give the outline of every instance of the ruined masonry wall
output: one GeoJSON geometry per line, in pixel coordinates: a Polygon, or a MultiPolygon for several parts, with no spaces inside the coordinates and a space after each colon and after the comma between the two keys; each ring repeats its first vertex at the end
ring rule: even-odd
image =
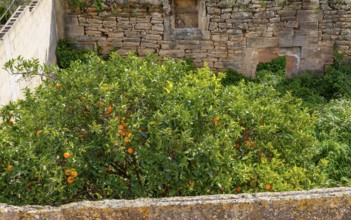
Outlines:
{"type": "Polygon", "coordinates": [[[317,72],[321,72],[333,61],[332,52],[335,45],[347,58],[351,58],[351,0],[345,0],[340,4],[332,4],[330,0],[284,0],[271,1],[249,0],[198,0],[196,12],[199,18],[197,28],[176,28],[174,16],[174,3],[168,0],[140,0],[136,1],[110,0],[105,0],[101,11],[97,11],[90,0],[85,0],[88,7],[83,10],[71,10],[66,1],[65,22],[65,36],[86,48],[97,49],[106,54],[113,50],[117,50],[123,55],[129,52],[134,52],[143,57],[149,52],[176,58],[192,58],[199,67],[206,61],[212,69],[227,69],[231,68],[247,75],[254,75],[256,67],[259,62],[267,62],[278,56],[286,56],[287,64],[286,71],[288,75],[294,74],[307,69],[317,72]]]}

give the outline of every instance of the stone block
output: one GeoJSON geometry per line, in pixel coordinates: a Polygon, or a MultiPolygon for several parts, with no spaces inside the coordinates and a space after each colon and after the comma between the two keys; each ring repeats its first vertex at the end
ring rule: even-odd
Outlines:
{"type": "Polygon", "coordinates": [[[145,39],[150,40],[162,40],[162,35],[148,34],[147,34],[145,38],[145,39]]]}
{"type": "Polygon", "coordinates": [[[228,41],[228,35],[226,34],[214,34],[216,35],[212,35],[212,40],[215,41],[221,41],[223,42],[228,41]]]}
{"type": "Polygon", "coordinates": [[[155,24],[153,25],[152,26],[152,30],[156,31],[160,31],[163,32],[164,30],[164,25],[162,24],[155,24]]]}
{"type": "Polygon", "coordinates": [[[127,48],[130,47],[139,47],[140,46],[140,42],[125,42],[125,40],[122,44],[122,46],[127,48]]]}
{"type": "Polygon", "coordinates": [[[297,21],[310,22],[315,22],[319,21],[323,19],[323,13],[315,10],[300,10],[298,11],[297,12],[297,21]]]}
{"type": "MultiPolygon", "coordinates": [[[[65,25],[65,34],[66,38],[71,39],[73,39],[80,36],[84,36],[85,34],[84,27],[68,25],[65,25]]],[[[98,31],[97,34],[100,35],[101,35],[101,32],[98,31]]],[[[87,35],[91,35],[92,34],[86,33],[87,35]]],[[[94,35],[96,34],[95,32],[94,35]]]]}
{"type": "Polygon", "coordinates": [[[126,38],[141,38],[141,32],[139,31],[125,31],[124,33],[126,38]]]}
{"type": "Polygon", "coordinates": [[[170,57],[181,58],[185,56],[185,51],[183,50],[166,50],[162,49],[159,51],[159,55],[165,57],[170,57]]]}
{"type": "Polygon", "coordinates": [[[151,29],[152,24],[150,23],[137,23],[134,28],[137,30],[146,30],[151,29]]]}
{"type": "Polygon", "coordinates": [[[279,37],[279,47],[292,47],[293,45],[294,30],[291,28],[287,28],[282,31],[280,31],[278,35],[279,37]]]}
{"type": "Polygon", "coordinates": [[[209,51],[208,53],[208,57],[222,58],[226,58],[228,55],[228,54],[227,50],[212,50],[214,51],[209,51]]]}
{"type": "Polygon", "coordinates": [[[279,43],[279,39],[277,38],[272,38],[254,37],[248,37],[247,40],[247,47],[250,48],[261,48],[274,47],[278,47],[279,43]]]}
{"type": "Polygon", "coordinates": [[[73,26],[78,26],[79,24],[78,20],[78,16],[76,15],[65,15],[64,20],[66,24],[73,26]]]}

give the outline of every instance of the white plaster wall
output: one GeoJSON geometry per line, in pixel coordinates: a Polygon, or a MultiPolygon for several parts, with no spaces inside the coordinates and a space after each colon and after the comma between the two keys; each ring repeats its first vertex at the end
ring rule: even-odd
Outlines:
{"type": "MultiPolygon", "coordinates": [[[[27,87],[33,88],[39,84],[41,80],[39,77],[33,79],[29,81],[23,80],[19,80],[19,76],[10,75],[7,71],[3,69],[4,64],[9,60],[16,57],[21,56],[28,59],[33,58],[37,58],[42,63],[56,63],[55,52],[58,37],[57,34],[56,22],[54,6],[54,0],[36,0],[38,1],[33,1],[31,5],[25,7],[11,27],[0,39],[0,106],[4,105],[19,98],[23,98],[21,90],[27,87]]],[[[5,25],[0,33],[0,35],[8,25],[5,25]]]]}

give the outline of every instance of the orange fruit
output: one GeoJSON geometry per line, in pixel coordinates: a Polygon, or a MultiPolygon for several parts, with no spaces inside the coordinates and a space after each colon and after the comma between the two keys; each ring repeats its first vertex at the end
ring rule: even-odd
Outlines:
{"type": "Polygon", "coordinates": [[[64,172],[66,176],[70,176],[72,171],[70,169],[66,169],[64,172]]]}
{"type": "Polygon", "coordinates": [[[102,108],[104,106],[103,102],[99,102],[99,108],[102,108]]]}
{"type": "Polygon", "coordinates": [[[62,87],[62,84],[58,83],[57,82],[56,86],[59,91],[62,87]]]}
{"type": "Polygon", "coordinates": [[[134,150],[132,147],[129,147],[127,150],[127,151],[129,154],[133,154],[134,150]]]}
{"type": "Polygon", "coordinates": [[[9,164],[7,167],[7,171],[12,171],[13,167],[13,166],[9,164]]]}
{"type": "Polygon", "coordinates": [[[130,141],[129,137],[125,137],[124,140],[125,143],[128,143],[130,141]]]}
{"type": "Polygon", "coordinates": [[[112,112],[112,106],[108,106],[107,109],[106,113],[109,114],[112,112]]]}
{"type": "Polygon", "coordinates": [[[119,130],[119,134],[122,136],[125,136],[126,134],[127,133],[123,130],[119,130]]]}
{"type": "Polygon", "coordinates": [[[236,188],[236,192],[239,193],[240,193],[242,188],[239,186],[237,187],[236,188]]]}
{"type": "Polygon", "coordinates": [[[245,147],[250,147],[251,143],[250,140],[246,140],[245,145],[247,146],[245,147]]]}
{"type": "Polygon", "coordinates": [[[7,122],[9,125],[13,125],[14,123],[15,122],[11,119],[10,118],[7,122]]]}
{"type": "Polygon", "coordinates": [[[265,186],[265,190],[270,191],[271,189],[271,185],[270,184],[266,184],[265,186]]]}
{"type": "Polygon", "coordinates": [[[72,184],[74,182],[74,178],[70,176],[70,177],[67,178],[67,180],[68,184],[72,184]]]}
{"type": "Polygon", "coordinates": [[[212,122],[215,124],[217,124],[219,120],[217,116],[215,116],[212,118],[212,122]]]}
{"type": "Polygon", "coordinates": [[[71,171],[70,174],[71,177],[76,178],[78,176],[78,172],[76,171],[71,171]]]}
{"type": "Polygon", "coordinates": [[[122,124],[118,126],[119,131],[120,130],[124,130],[125,128],[122,124]]]}
{"type": "Polygon", "coordinates": [[[73,155],[67,152],[66,151],[63,155],[64,158],[67,159],[72,157],[73,155]]]}
{"type": "Polygon", "coordinates": [[[41,130],[37,130],[36,133],[37,137],[38,136],[41,134],[41,130]]]}
{"type": "Polygon", "coordinates": [[[125,129],[127,127],[127,123],[124,123],[122,124],[125,129]]]}

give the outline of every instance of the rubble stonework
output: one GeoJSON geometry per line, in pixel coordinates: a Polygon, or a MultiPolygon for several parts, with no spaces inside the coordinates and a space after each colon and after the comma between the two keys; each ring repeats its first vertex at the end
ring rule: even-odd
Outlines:
{"type": "Polygon", "coordinates": [[[219,195],[188,197],[176,197],[156,199],[116,200],[107,200],[91,202],[87,201],[63,205],[58,207],[46,206],[28,206],[18,207],[0,203],[0,220],[26,219],[52,219],[61,220],[82,219],[86,220],[95,219],[114,219],[118,220],[129,219],[143,219],[147,220],[166,219],[246,219],[274,219],[278,220],[301,219],[331,219],[335,220],[350,219],[351,211],[351,188],[334,188],[332,189],[324,189],[296,192],[266,193],[231,195],[219,195]]]}
{"type": "Polygon", "coordinates": [[[338,4],[334,4],[332,0],[281,0],[271,1],[249,0],[187,0],[196,2],[188,10],[194,10],[193,16],[187,9],[182,15],[177,5],[186,5],[185,0],[106,0],[102,5],[102,9],[98,10],[90,1],[85,0],[87,7],[81,10],[71,9],[66,2],[65,21],[65,36],[83,47],[94,49],[99,49],[104,55],[116,49],[123,55],[132,52],[144,57],[147,53],[157,53],[163,56],[178,58],[192,58],[196,66],[202,66],[204,62],[208,62],[209,67],[222,70],[231,68],[250,76],[254,76],[256,67],[259,62],[267,62],[279,56],[285,56],[287,60],[286,71],[288,75],[294,74],[307,69],[317,72],[322,72],[327,65],[333,62],[333,51],[335,47],[349,59],[351,55],[351,0],[343,0],[338,4]],[[186,21],[196,17],[198,21],[186,21]]]}

